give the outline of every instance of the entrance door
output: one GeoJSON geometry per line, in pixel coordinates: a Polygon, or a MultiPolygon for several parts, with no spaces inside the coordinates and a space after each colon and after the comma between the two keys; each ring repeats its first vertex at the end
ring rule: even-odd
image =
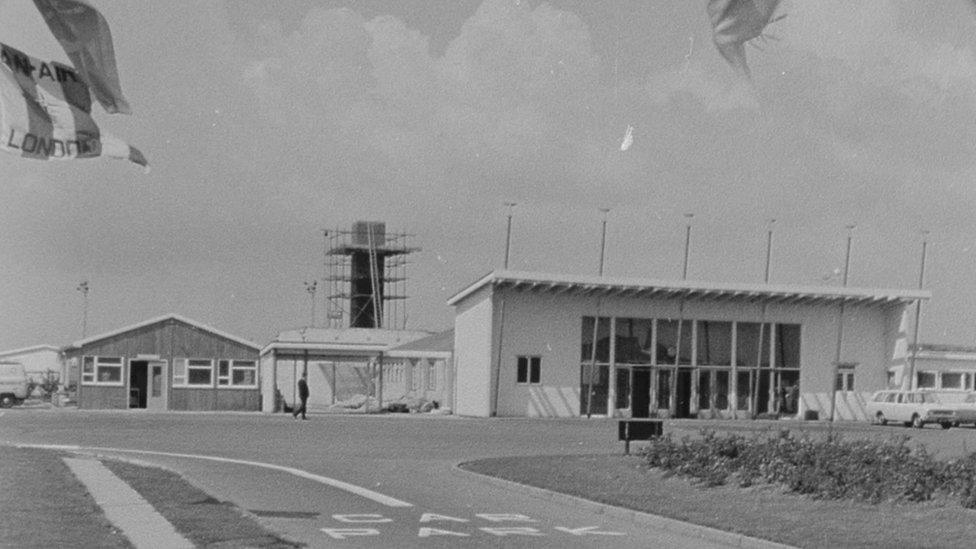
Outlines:
{"type": "Polygon", "coordinates": [[[676,417],[681,418],[687,418],[691,416],[692,382],[692,370],[685,368],[679,368],[676,383],[676,417]]]}
{"type": "Polygon", "coordinates": [[[134,408],[146,408],[146,395],[148,372],[148,363],[143,360],[140,361],[130,361],[129,368],[129,379],[127,407],[131,409],[134,408]]]}
{"type": "Polygon", "coordinates": [[[631,413],[633,418],[645,418],[650,417],[650,412],[649,408],[650,402],[650,390],[651,372],[649,368],[633,368],[633,383],[631,389],[631,404],[632,408],[631,413]]]}
{"type": "Polygon", "coordinates": [[[152,410],[167,410],[167,386],[166,382],[167,378],[167,363],[162,361],[148,363],[148,371],[146,408],[152,410]]]}

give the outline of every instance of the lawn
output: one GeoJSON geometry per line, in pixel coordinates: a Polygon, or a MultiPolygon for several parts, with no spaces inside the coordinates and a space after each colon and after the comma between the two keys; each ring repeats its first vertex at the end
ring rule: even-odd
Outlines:
{"type": "Polygon", "coordinates": [[[710,488],[699,487],[686,480],[665,476],[661,472],[643,467],[640,457],[619,455],[585,455],[499,458],[480,460],[461,464],[463,469],[601,502],[800,547],[941,547],[972,547],[976,538],[976,511],[966,510],[953,501],[928,502],[920,504],[871,504],[817,500],[785,493],[781,489],[769,486],[752,487],[747,489],[725,486],[710,488]]]}

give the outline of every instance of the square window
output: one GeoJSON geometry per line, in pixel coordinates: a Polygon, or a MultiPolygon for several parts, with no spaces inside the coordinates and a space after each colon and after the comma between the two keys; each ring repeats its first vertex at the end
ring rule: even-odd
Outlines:
{"type": "Polygon", "coordinates": [[[521,384],[539,384],[541,377],[541,357],[535,356],[518,356],[517,361],[516,383],[521,384]]]}
{"type": "Polygon", "coordinates": [[[108,385],[119,386],[123,385],[123,358],[119,357],[95,357],[87,356],[83,358],[82,373],[82,383],[89,385],[108,385]]]}

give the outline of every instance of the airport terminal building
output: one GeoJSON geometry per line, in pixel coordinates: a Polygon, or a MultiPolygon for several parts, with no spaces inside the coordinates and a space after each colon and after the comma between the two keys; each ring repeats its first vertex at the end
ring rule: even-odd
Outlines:
{"type": "Polygon", "coordinates": [[[454,354],[455,368],[454,413],[477,416],[573,417],[577,416],[746,418],[765,415],[827,418],[833,407],[836,419],[862,419],[861,404],[872,391],[902,383],[907,365],[907,312],[914,303],[931,298],[929,291],[631,279],[495,270],[453,296],[447,303],[455,308],[454,354]]]}

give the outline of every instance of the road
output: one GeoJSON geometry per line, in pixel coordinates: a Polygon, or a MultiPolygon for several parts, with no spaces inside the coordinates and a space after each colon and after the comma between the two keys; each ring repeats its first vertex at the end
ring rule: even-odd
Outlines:
{"type": "Polygon", "coordinates": [[[600,420],[467,419],[445,416],[409,415],[361,416],[314,416],[308,421],[295,421],[289,415],[116,412],[48,409],[44,410],[9,410],[0,420],[0,442],[9,444],[70,445],[107,455],[117,455],[170,468],[218,498],[253,512],[269,529],[313,547],[605,547],[726,547],[674,528],[661,529],[659,521],[638,514],[622,513],[563,497],[553,497],[457,469],[457,463],[491,456],[620,453],[614,422],[600,420]]]}

